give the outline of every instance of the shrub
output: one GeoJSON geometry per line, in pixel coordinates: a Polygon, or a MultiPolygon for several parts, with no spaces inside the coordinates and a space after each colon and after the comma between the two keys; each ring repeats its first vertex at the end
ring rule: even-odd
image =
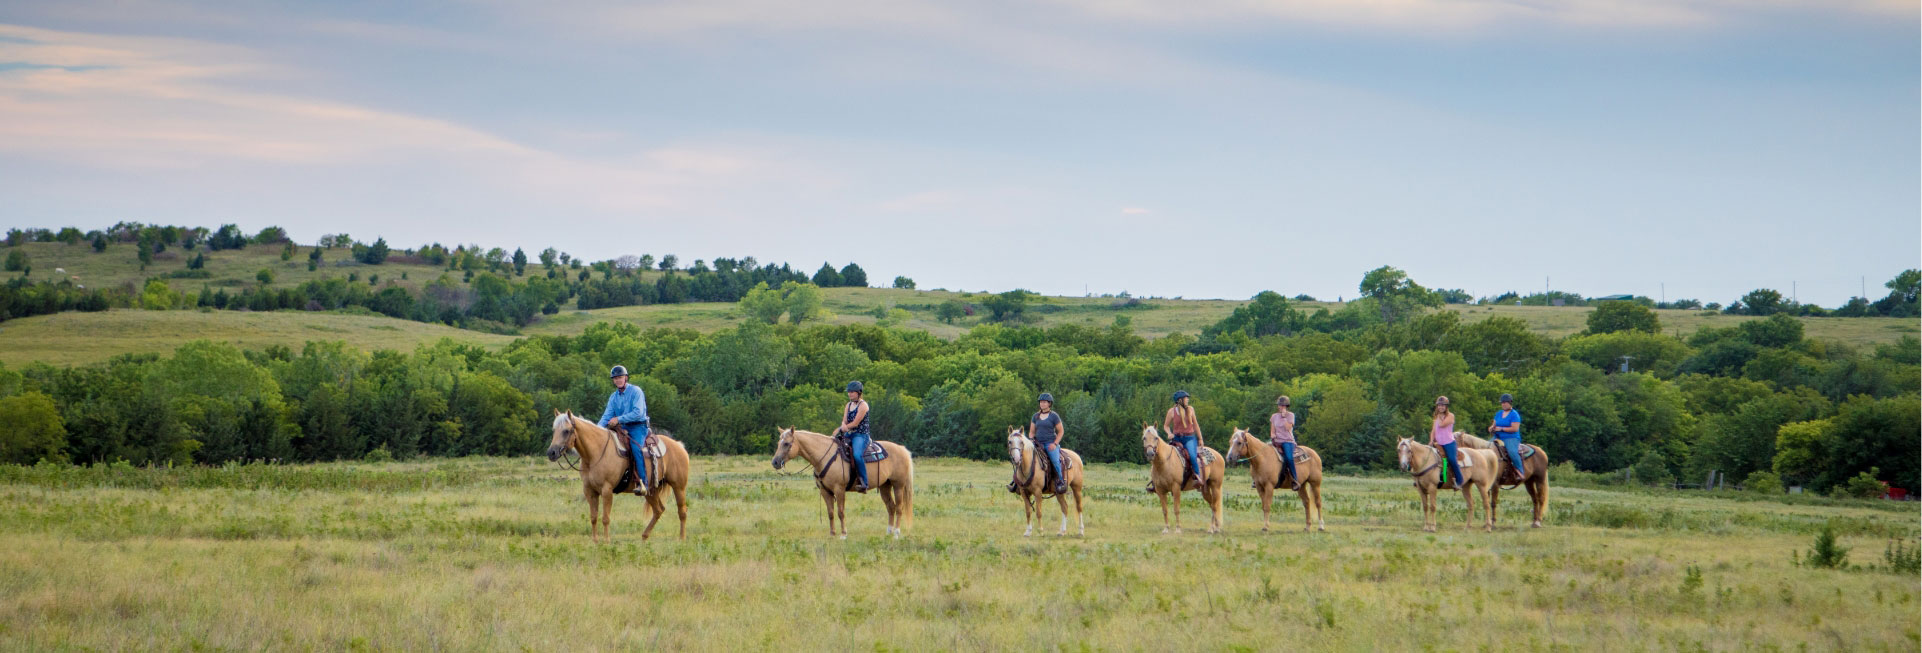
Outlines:
{"type": "Polygon", "coordinates": [[[5,270],[11,272],[21,271],[27,269],[30,265],[30,258],[24,251],[16,249],[8,254],[5,263],[5,270]]]}
{"type": "Polygon", "coordinates": [[[1750,474],[1743,482],[1744,490],[1755,493],[1778,495],[1783,493],[1783,487],[1779,476],[1773,472],[1758,470],[1750,474]]]}
{"type": "Polygon", "coordinates": [[[1829,569],[1846,568],[1849,549],[1839,545],[1832,524],[1825,524],[1822,530],[1817,534],[1813,543],[1813,548],[1806,553],[1801,562],[1805,566],[1829,569]]]}
{"type": "Polygon", "coordinates": [[[363,462],[372,463],[384,463],[393,461],[394,457],[385,445],[380,445],[366,453],[362,458],[363,462]]]}
{"type": "Polygon", "coordinates": [[[1884,555],[1885,569],[1890,572],[1912,576],[1922,573],[1922,546],[1910,546],[1902,540],[1892,540],[1885,549],[1884,555]]]}
{"type": "Polygon", "coordinates": [[[1873,467],[1868,471],[1862,472],[1851,478],[1840,488],[1838,493],[1844,496],[1856,498],[1871,499],[1883,496],[1887,492],[1886,487],[1878,478],[1880,474],[1880,468],[1873,467]]]}
{"type": "Polygon", "coordinates": [[[1654,486],[1667,486],[1673,483],[1673,477],[1670,473],[1663,457],[1654,450],[1650,450],[1642,456],[1640,460],[1632,466],[1635,479],[1639,484],[1654,486]]]}

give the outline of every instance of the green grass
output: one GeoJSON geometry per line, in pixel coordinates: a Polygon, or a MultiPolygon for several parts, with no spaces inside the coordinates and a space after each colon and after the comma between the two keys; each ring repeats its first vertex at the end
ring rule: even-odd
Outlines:
{"type": "MultiPolygon", "coordinates": [[[[112,243],[105,252],[95,253],[88,242],[71,245],[57,243],[28,243],[17,246],[32,259],[31,280],[69,279],[89,287],[105,288],[124,287],[135,290],[149,278],[163,278],[175,291],[197,293],[205,286],[234,293],[245,288],[260,286],[255,274],[263,268],[273,270],[275,282],[268,287],[290,287],[312,280],[357,274],[359,283],[368,283],[369,275],[379,275],[381,287],[390,282],[416,290],[446,273],[457,283],[463,279],[462,271],[447,272],[443,266],[405,264],[392,261],[374,267],[352,261],[349,248],[324,249],[325,262],[314,271],[307,271],[307,258],[312,246],[297,246],[295,255],[287,261],[280,260],[281,245],[252,245],[243,249],[209,252],[203,245],[192,252],[171,246],[142,271],[133,243],[112,243]],[[169,279],[171,273],[184,270],[196,254],[206,254],[208,279],[169,279]]],[[[545,275],[545,269],[534,259],[525,270],[527,275],[545,275]]],[[[18,278],[22,273],[6,273],[6,278],[18,278]]],[[[401,256],[397,247],[393,256],[401,256]]]]}
{"type": "MultiPolygon", "coordinates": [[[[942,459],[919,460],[915,525],[906,540],[887,540],[878,498],[850,499],[851,539],[831,540],[806,471],[773,472],[763,457],[697,458],[688,540],[638,540],[639,501],[617,499],[612,545],[589,542],[576,477],[536,458],[210,469],[0,468],[0,632],[11,649],[326,649],[1139,650],[1362,650],[1914,650],[1919,639],[1917,577],[1869,569],[1838,571],[1794,567],[1790,559],[1831,519],[1859,564],[1873,561],[1888,539],[1916,537],[1914,504],[1813,507],[1706,497],[1557,488],[1545,529],[1525,529],[1524,501],[1510,502],[1493,534],[1461,529],[1461,499],[1445,498],[1442,533],[1422,534],[1415,493],[1402,479],[1333,478],[1325,488],[1329,533],[1300,533],[1298,503],[1282,505],[1278,532],[1263,533],[1244,467],[1231,470],[1225,535],[1163,535],[1139,465],[1092,466],[1087,538],[1044,536],[1024,539],[1018,503],[1002,490],[1006,465],[942,459]]],[[[1191,493],[1184,523],[1198,525],[1199,504],[1191,493]]]]}
{"type": "Polygon", "coordinates": [[[0,363],[13,367],[36,361],[60,366],[99,362],[123,353],[169,353],[184,343],[200,338],[229,343],[248,349],[261,349],[271,345],[285,345],[297,351],[308,341],[337,340],[365,350],[390,349],[407,351],[445,337],[491,346],[501,346],[514,338],[381,316],[314,312],[166,311],[118,309],[99,313],[68,312],[0,322],[0,363]]]}

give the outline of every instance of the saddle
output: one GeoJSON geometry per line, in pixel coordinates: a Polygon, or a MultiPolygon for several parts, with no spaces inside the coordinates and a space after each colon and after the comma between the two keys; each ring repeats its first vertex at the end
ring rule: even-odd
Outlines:
{"type": "MultiPolygon", "coordinates": [[[[1514,468],[1507,453],[1507,442],[1497,439],[1495,444],[1500,453],[1499,467],[1502,471],[1503,481],[1507,484],[1518,484],[1525,479],[1523,471],[1514,468]]],[[[1532,445],[1522,444],[1518,456],[1525,461],[1535,456],[1539,450],[1532,445]]]]}
{"type": "MultiPolygon", "coordinates": [[[[816,471],[817,482],[824,478],[828,470],[832,467],[834,462],[839,462],[851,465],[852,455],[850,439],[842,435],[836,435],[834,439],[836,452],[833,459],[816,471]]],[[[862,455],[863,463],[875,463],[886,459],[889,455],[879,442],[870,438],[868,445],[862,455]]],[[[856,491],[858,479],[854,473],[848,473],[846,491],[856,491]]]]}
{"type": "MultiPolygon", "coordinates": [[[[643,441],[640,454],[648,459],[649,478],[647,480],[650,488],[658,486],[661,466],[658,462],[665,456],[666,450],[665,442],[659,437],[666,432],[661,429],[652,429],[643,441]]],[[[628,451],[631,439],[626,429],[617,426],[611,430],[619,436],[617,442],[621,447],[625,466],[621,478],[614,491],[618,493],[626,493],[634,490],[635,461],[628,451]]]]}
{"type": "MultiPolygon", "coordinates": [[[[1275,487],[1279,488],[1283,488],[1287,485],[1288,481],[1294,480],[1288,472],[1288,467],[1284,465],[1278,467],[1275,487]]],[[[1299,472],[1299,465],[1310,460],[1310,452],[1304,447],[1297,445],[1293,459],[1297,466],[1297,475],[1299,472]]]]}
{"type": "Polygon", "coordinates": [[[1067,450],[1062,450],[1061,463],[1061,469],[1056,469],[1045,453],[1041,450],[1041,446],[1037,445],[1033,453],[1035,464],[1043,470],[1043,476],[1044,488],[1052,489],[1058,481],[1062,480],[1066,470],[1075,467],[1075,461],[1072,457],[1065,455],[1067,450]]]}
{"type": "MultiPolygon", "coordinates": [[[[1184,483],[1183,487],[1185,488],[1192,483],[1192,477],[1200,475],[1193,467],[1185,453],[1185,448],[1176,447],[1183,450],[1178,457],[1183,461],[1184,483]]],[[[1213,462],[1216,458],[1215,454],[1211,449],[1201,448],[1198,452],[1199,463],[1205,468],[1213,462]]]]}

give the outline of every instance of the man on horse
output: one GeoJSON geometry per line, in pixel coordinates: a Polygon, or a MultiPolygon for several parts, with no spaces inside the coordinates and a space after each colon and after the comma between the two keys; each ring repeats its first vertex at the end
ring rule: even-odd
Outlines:
{"type": "Polygon", "coordinates": [[[1522,419],[1521,415],[1513,406],[1513,395],[1504,393],[1499,398],[1500,408],[1488,429],[1500,442],[1505,450],[1505,454],[1511,466],[1511,478],[1519,482],[1524,470],[1521,457],[1521,440],[1520,431],[1522,419]]]}
{"type": "Polygon", "coordinates": [[[1278,398],[1276,411],[1271,415],[1271,442],[1280,454],[1282,467],[1285,471],[1284,478],[1289,479],[1292,484],[1288,489],[1300,490],[1300,482],[1295,465],[1294,458],[1296,442],[1293,430],[1295,425],[1296,417],[1289,409],[1292,400],[1284,394],[1278,398]]]}
{"type": "Polygon", "coordinates": [[[858,381],[851,381],[846,388],[848,400],[843,423],[830,435],[838,437],[845,432],[850,445],[851,464],[855,472],[858,484],[854,491],[865,492],[870,489],[864,457],[871,441],[868,418],[869,406],[864,399],[864,385],[858,381]]]}
{"type": "Polygon", "coordinates": [[[1201,434],[1195,410],[1191,404],[1190,395],[1185,391],[1177,391],[1173,396],[1174,405],[1164,415],[1163,427],[1169,434],[1170,442],[1182,448],[1189,463],[1192,479],[1198,487],[1203,486],[1202,468],[1198,452],[1202,446],[1201,434]]]}
{"type": "Polygon", "coordinates": [[[1060,441],[1065,434],[1062,421],[1057,413],[1052,411],[1053,398],[1051,393],[1042,393],[1038,400],[1038,412],[1032,417],[1029,427],[1029,437],[1033,440],[1038,451],[1043,453],[1056,474],[1054,493],[1061,494],[1066,492],[1065,470],[1061,467],[1060,441]]]}
{"type": "Polygon", "coordinates": [[[645,495],[647,474],[643,446],[649,432],[649,422],[644,394],[639,387],[628,383],[628,371],[624,366],[616,365],[610,370],[610,377],[615,389],[609,398],[599,423],[617,434],[625,433],[630,441],[629,453],[633,457],[635,478],[633,494],[645,495]]]}

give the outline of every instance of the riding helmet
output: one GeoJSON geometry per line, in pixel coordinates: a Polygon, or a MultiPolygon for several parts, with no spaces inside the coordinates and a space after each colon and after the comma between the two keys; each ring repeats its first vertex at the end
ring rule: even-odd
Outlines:
{"type": "Polygon", "coordinates": [[[858,381],[851,381],[846,387],[846,392],[864,392],[864,387],[862,383],[858,381]]]}
{"type": "Polygon", "coordinates": [[[1436,399],[1435,404],[1439,406],[1445,406],[1450,404],[1449,398],[1445,396],[1440,396],[1436,399]]]}
{"type": "Polygon", "coordinates": [[[1499,403],[1513,403],[1513,395],[1505,393],[1499,396],[1499,403]]]}
{"type": "Polygon", "coordinates": [[[1042,401],[1046,401],[1052,403],[1055,401],[1051,393],[1044,393],[1046,392],[1040,394],[1039,399],[1038,397],[1037,402],[1042,401]]]}
{"type": "Polygon", "coordinates": [[[1291,401],[1289,397],[1285,395],[1281,395],[1283,396],[1278,397],[1277,404],[1279,406],[1291,406],[1291,401]]]}
{"type": "Polygon", "coordinates": [[[621,365],[614,365],[610,372],[610,379],[629,375],[627,369],[621,365]]]}
{"type": "Polygon", "coordinates": [[[1185,391],[1178,391],[1173,394],[1172,402],[1179,402],[1182,398],[1187,398],[1191,395],[1185,391]]]}

